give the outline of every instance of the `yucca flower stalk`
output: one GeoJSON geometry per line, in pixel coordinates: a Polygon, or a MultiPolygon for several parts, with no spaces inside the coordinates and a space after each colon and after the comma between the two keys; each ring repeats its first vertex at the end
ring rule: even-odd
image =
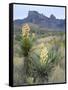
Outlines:
{"type": "Polygon", "coordinates": [[[33,32],[31,35],[30,30],[31,30],[29,25],[27,23],[23,25],[22,28],[22,43],[21,47],[23,52],[24,60],[24,77],[25,75],[24,79],[24,83],[27,83],[28,80],[27,79],[28,74],[29,70],[28,71],[29,67],[28,68],[29,64],[29,58],[28,60],[30,50],[32,46],[34,41],[35,35],[33,32]]]}
{"type": "Polygon", "coordinates": [[[31,35],[30,31],[31,31],[30,27],[27,23],[23,25],[22,28],[22,47],[24,56],[28,56],[28,54],[33,45],[33,44],[35,40],[35,34],[33,32],[31,35]]]}
{"type": "Polygon", "coordinates": [[[26,25],[23,25],[22,30],[22,34],[24,38],[28,38],[29,36],[30,28],[28,24],[24,24],[26,25]]]}
{"type": "Polygon", "coordinates": [[[48,51],[43,42],[40,46],[40,62],[42,66],[45,62],[46,64],[46,61],[48,57],[48,51]]]}
{"type": "Polygon", "coordinates": [[[48,81],[48,76],[46,72],[45,74],[45,68],[48,58],[48,50],[44,43],[41,43],[39,47],[40,51],[40,53],[39,58],[40,56],[39,60],[40,58],[40,65],[41,63],[40,67],[41,65],[40,70],[38,73],[39,73],[39,77],[38,75],[39,79],[39,83],[44,83],[46,77],[46,81],[48,81]]]}

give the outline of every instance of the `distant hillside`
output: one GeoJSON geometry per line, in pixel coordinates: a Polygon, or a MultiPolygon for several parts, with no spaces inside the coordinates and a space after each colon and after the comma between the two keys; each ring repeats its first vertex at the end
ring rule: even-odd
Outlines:
{"type": "Polygon", "coordinates": [[[19,19],[14,21],[14,25],[16,28],[18,27],[18,28],[21,27],[21,26],[23,23],[30,23],[30,25],[33,25],[39,27],[39,28],[43,28],[45,30],[47,29],[47,30],[53,30],[54,31],[56,30],[56,31],[65,31],[65,20],[62,19],[56,19],[56,17],[54,15],[52,15],[50,17],[48,17],[44,15],[37,12],[37,11],[30,11],[28,12],[28,16],[26,18],[23,19],[19,19]],[[45,29],[45,28],[47,28],[45,29]]]}

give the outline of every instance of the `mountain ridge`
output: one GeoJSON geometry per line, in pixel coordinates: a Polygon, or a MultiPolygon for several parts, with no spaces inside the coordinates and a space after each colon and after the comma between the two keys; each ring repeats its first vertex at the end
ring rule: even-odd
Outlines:
{"type": "Polygon", "coordinates": [[[22,24],[27,23],[31,23],[36,24],[40,27],[42,28],[46,28],[55,29],[56,28],[61,30],[65,30],[65,19],[56,19],[56,17],[52,14],[51,13],[50,17],[48,17],[44,15],[39,13],[40,12],[34,11],[30,11],[29,10],[28,15],[26,18],[22,19],[20,19],[14,20],[14,24],[17,25],[21,26],[22,24]]]}

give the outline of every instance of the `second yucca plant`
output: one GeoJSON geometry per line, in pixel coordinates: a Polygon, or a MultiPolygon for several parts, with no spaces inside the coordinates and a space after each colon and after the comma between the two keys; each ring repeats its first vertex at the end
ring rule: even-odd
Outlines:
{"type": "Polygon", "coordinates": [[[33,67],[32,66],[31,70],[33,74],[34,79],[34,83],[38,84],[36,83],[40,84],[43,84],[48,82],[48,78],[50,74],[50,73],[54,67],[58,62],[59,58],[58,57],[59,53],[55,50],[54,51],[52,47],[49,51],[47,48],[44,43],[41,44],[37,46],[39,47],[36,47],[32,48],[30,55],[30,59],[33,67]],[[38,79],[38,80],[37,81],[37,79],[38,79]]]}

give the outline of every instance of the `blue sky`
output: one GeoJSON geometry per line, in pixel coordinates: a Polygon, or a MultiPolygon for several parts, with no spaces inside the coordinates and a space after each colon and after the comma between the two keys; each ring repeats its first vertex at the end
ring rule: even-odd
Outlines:
{"type": "Polygon", "coordinates": [[[13,17],[14,21],[16,19],[23,19],[27,17],[28,15],[28,11],[37,11],[42,14],[43,14],[48,17],[50,17],[51,13],[52,14],[57,18],[60,19],[64,19],[65,17],[65,8],[63,7],[58,7],[44,6],[37,6],[27,5],[23,5],[15,4],[13,8],[13,13],[14,13],[13,17]]]}

